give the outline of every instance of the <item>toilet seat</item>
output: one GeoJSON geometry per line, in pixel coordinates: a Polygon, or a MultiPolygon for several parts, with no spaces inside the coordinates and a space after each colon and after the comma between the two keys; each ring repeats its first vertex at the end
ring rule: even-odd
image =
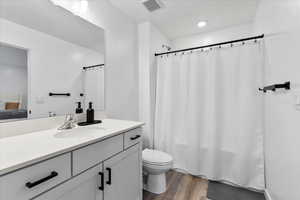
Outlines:
{"type": "Polygon", "coordinates": [[[173,161],[172,157],[168,154],[157,150],[147,149],[145,149],[142,154],[143,163],[147,165],[161,165],[159,166],[169,165],[173,161]]]}

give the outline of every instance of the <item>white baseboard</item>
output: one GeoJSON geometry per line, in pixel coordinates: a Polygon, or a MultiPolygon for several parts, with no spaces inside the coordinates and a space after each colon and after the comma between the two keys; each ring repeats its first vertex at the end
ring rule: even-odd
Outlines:
{"type": "Polygon", "coordinates": [[[271,196],[270,195],[270,194],[267,189],[264,191],[264,193],[266,200],[272,200],[271,196]]]}

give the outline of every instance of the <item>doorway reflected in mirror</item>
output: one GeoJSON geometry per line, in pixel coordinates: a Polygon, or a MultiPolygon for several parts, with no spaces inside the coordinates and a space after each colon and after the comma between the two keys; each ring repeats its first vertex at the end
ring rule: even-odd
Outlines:
{"type": "Polygon", "coordinates": [[[28,79],[27,56],[27,50],[13,47],[2,43],[0,43],[0,120],[26,119],[28,115],[27,105],[28,93],[28,79]]]}

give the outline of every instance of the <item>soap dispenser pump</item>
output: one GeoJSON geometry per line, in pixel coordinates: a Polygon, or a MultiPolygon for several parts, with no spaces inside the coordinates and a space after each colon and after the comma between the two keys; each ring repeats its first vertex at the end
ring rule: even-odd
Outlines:
{"type": "Polygon", "coordinates": [[[77,102],[77,107],[75,113],[78,114],[83,113],[83,109],[81,107],[81,102],[77,102]]]}
{"type": "Polygon", "coordinates": [[[89,107],[86,112],[87,116],[87,123],[93,123],[94,121],[94,109],[92,107],[92,102],[89,102],[89,107]]]}

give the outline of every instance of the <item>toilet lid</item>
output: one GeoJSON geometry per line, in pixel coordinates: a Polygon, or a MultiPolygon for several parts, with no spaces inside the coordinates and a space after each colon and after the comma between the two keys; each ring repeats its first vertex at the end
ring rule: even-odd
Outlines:
{"type": "Polygon", "coordinates": [[[168,163],[172,162],[173,159],[172,158],[169,154],[156,150],[149,149],[145,149],[142,154],[143,162],[155,164],[155,163],[160,164],[168,163]]]}

